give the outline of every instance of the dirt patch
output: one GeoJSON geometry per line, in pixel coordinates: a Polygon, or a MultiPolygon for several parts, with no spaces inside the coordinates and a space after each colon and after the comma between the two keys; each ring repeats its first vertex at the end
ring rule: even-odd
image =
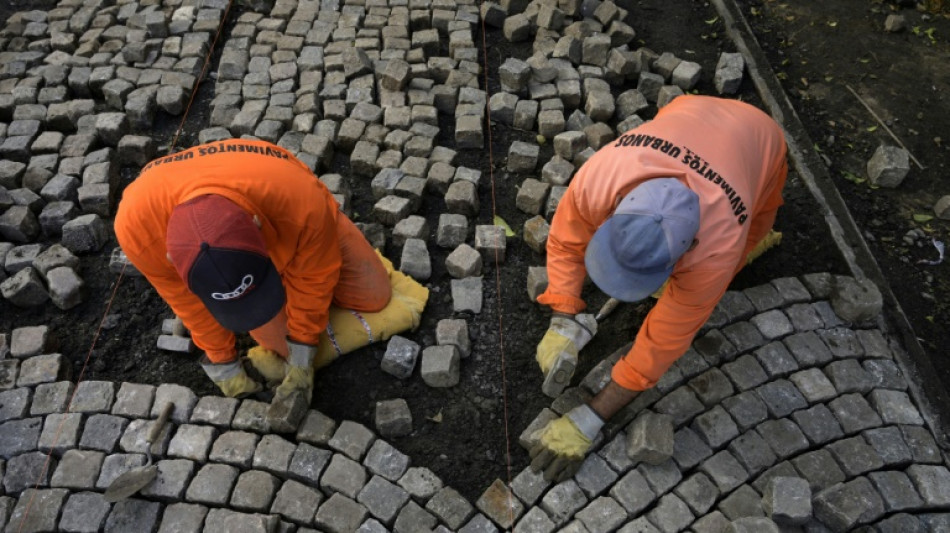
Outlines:
{"type": "Polygon", "coordinates": [[[824,2],[813,0],[786,2],[739,1],[739,5],[802,120],[856,222],[936,370],[941,384],[950,383],[950,361],[943,352],[950,341],[950,266],[946,263],[934,266],[921,263],[939,257],[931,239],[947,242],[950,228],[946,220],[931,219],[935,202],[950,191],[947,166],[950,159],[950,20],[950,7],[928,12],[924,2],[824,2]],[[897,189],[872,188],[866,178],[866,164],[879,145],[898,145],[885,129],[889,128],[924,168],[913,162],[906,178],[897,189]],[[884,31],[888,15],[902,16],[907,23],[901,32],[884,31]],[[880,124],[864,103],[885,123],[880,124]]]}
{"type": "MultiPolygon", "coordinates": [[[[484,307],[481,314],[468,317],[474,353],[462,363],[461,384],[446,390],[426,387],[417,374],[403,382],[378,370],[385,345],[375,345],[343,358],[319,373],[313,406],[336,419],[351,419],[373,427],[375,401],[405,397],[414,417],[414,433],[393,443],[411,456],[413,464],[427,466],[473,501],[496,478],[504,479],[527,465],[527,455],[517,444],[518,436],[550,400],[540,392],[541,376],[533,359],[535,347],[547,327],[548,313],[528,300],[525,281],[528,266],[543,265],[545,260],[518,237],[509,239],[505,262],[484,267],[484,307]]],[[[124,277],[112,297],[116,276],[108,271],[108,257],[115,240],[98,253],[83,258],[81,274],[86,282],[86,302],[65,313],[51,307],[21,311],[0,300],[0,331],[8,332],[18,326],[49,323],[58,334],[62,350],[74,363],[78,374],[89,354],[89,365],[81,379],[183,384],[204,395],[217,392],[191,357],[159,351],[155,346],[162,320],[172,313],[143,279],[124,277]]],[[[704,3],[645,0],[632,4],[628,21],[637,31],[637,46],[647,46],[658,52],[667,51],[705,66],[697,92],[714,95],[712,76],[720,52],[733,50],[712,7],[704,3]]],[[[776,227],[785,234],[784,243],[741,272],[731,288],[740,289],[768,282],[774,278],[816,272],[846,273],[815,205],[799,178],[792,174],[785,191],[786,205],[779,213],[776,227]]],[[[503,217],[519,234],[527,215],[514,208],[516,188],[524,177],[508,175],[504,167],[508,147],[513,140],[533,141],[536,134],[493,125],[490,151],[461,152],[458,164],[482,170],[484,181],[479,193],[483,213],[470,225],[491,223],[493,211],[503,217]]],[[[578,375],[586,373],[598,360],[631,340],[651,304],[646,304],[621,306],[604,324],[601,332],[588,347],[578,375]]],[[[433,275],[427,284],[432,293],[420,328],[407,336],[424,346],[435,344],[434,332],[436,321],[453,315],[444,260],[448,252],[431,244],[433,275]]],[[[497,29],[487,33],[489,91],[498,90],[497,67],[507,57],[527,58],[531,44],[510,45],[497,29]]],[[[434,233],[444,202],[440,196],[426,195],[422,211],[434,233]]],[[[369,181],[351,179],[357,212],[368,213],[369,181]]],[[[178,120],[165,116],[153,133],[160,144],[169,142],[178,120]]],[[[193,133],[204,123],[199,115],[185,127],[191,134],[178,145],[195,142],[193,133]]],[[[744,82],[739,99],[758,103],[750,81],[744,82]]],[[[585,297],[595,310],[606,298],[591,287],[585,297]]],[[[348,177],[344,156],[338,156],[334,170],[348,177]]],[[[390,244],[385,254],[398,262],[400,251],[390,244]]],[[[455,131],[452,118],[443,118],[443,132],[455,131]]],[[[542,162],[552,155],[549,142],[542,147],[542,162]]],[[[203,88],[196,110],[211,92],[203,88]]],[[[135,177],[136,169],[126,170],[126,181],[135,177]]],[[[440,140],[451,145],[449,132],[440,140]]],[[[614,87],[616,95],[630,87],[614,87]]]]}

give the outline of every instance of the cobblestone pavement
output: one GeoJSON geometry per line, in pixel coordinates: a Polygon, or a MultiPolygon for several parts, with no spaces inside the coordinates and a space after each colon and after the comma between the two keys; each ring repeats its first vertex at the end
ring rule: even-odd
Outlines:
{"type": "MultiPolygon", "coordinates": [[[[294,433],[278,434],[266,426],[264,402],[196,395],[182,386],[71,380],[69,361],[47,349],[45,325],[17,328],[0,363],[0,528],[7,532],[171,532],[444,531],[589,532],[950,531],[950,470],[901,371],[899,339],[884,329],[879,293],[857,280],[814,272],[727,294],[691,349],[660,382],[610,423],[575,478],[553,486],[528,470],[488,486],[476,502],[469,501],[363,425],[310,411],[294,433]],[[146,463],[146,436],[152,418],[170,401],[176,408],[154,447],[159,477],[136,496],[111,505],[102,493],[119,474],[146,463]]],[[[453,167],[455,150],[435,144],[439,113],[456,115],[455,148],[481,148],[487,94],[480,89],[474,32],[481,15],[513,42],[533,38],[542,59],[506,62],[499,71],[503,91],[492,96],[492,118],[554,139],[556,156],[518,191],[519,210],[549,215],[573,170],[602,143],[639,122],[636,112],[692,89],[703,65],[625,47],[633,38],[622,8],[611,2],[487,3],[441,0],[333,2],[277,2],[267,15],[247,11],[236,19],[213,74],[216,92],[202,142],[250,134],[282,144],[315,169],[325,169],[337,151],[348,155],[353,174],[373,179],[374,217],[406,241],[401,265],[424,279],[429,265],[424,232],[411,217],[425,189],[444,193],[449,213],[439,228],[439,246],[457,247],[459,299],[467,286],[480,287],[480,260],[465,245],[468,217],[477,212],[478,170],[453,167]],[[614,99],[609,85],[634,80],[637,86],[614,99]]],[[[74,307],[82,294],[74,255],[101,249],[121,166],[145,164],[157,151],[146,131],[159,111],[181,114],[228,5],[224,0],[126,2],[63,0],[53,10],[16,14],[0,33],[0,215],[3,297],[21,306],[74,307]],[[61,236],[62,244],[45,250],[34,242],[47,235],[61,236]]],[[[534,429],[599,391],[621,349],[553,402],[519,439],[527,447],[534,429]]],[[[727,54],[716,67],[716,88],[725,93],[742,78],[741,55],[727,54]]],[[[539,166],[537,146],[513,142],[507,163],[511,172],[533,171],[539,166]]],[[[490,226],[479,226],[474,248],[494,254],[500,243],[490,226]]],[[[322,176],[347,210],[352,199],[338,177],[322,176]]],[[[547,223],[539,216],[525,236],[543,247],[547,223]]],[[[456,308],[481,307],[478,290],[456,308]]]]}
{"type": "MultiPolygon", "coordinates": [[[[605,429],[595,448],[573,479],[553,485],[526,468],[508,484],[499,479],[472,503],[361,424],[333,420],[312,409],[294,434],[272,434],[264,419],[266,403],[210,396],[200,397],[182,386],[64,380],[69,367],[61,355],[36,353],[42,331],[21,332],[12,348],[19,357],[0,361],[0,522],[8,531],[241,531],[439,531],[594,532],[851,531],[867,525],[870,532],[950,531],[950,469],[912,398],[894,356],[899,347],[879,328],[879,315],[856,323],[845,319],[875,308],[874,297],[853,298],[854,279],[813,274],[728,293],[690,350],[651,392],[643,394],[605,429]],[[159,471],[157,479],[133,498],[109,505],[102,493],[119,474],[145,463],[145,434],[159,409],[170,401],[175,406],[170,423],[153,446],[159,471]]],[[[576,388],[566,390],[520,437],[521,445],[530,447],[532,430],[594,394],[609,378],[609,368],[625,348],[595,367],[576,388]]]]}

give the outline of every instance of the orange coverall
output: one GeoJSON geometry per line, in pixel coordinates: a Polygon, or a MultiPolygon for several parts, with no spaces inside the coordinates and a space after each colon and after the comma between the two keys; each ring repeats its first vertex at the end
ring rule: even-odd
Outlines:
{"type": "Polygon", "coordinates": [[[282,279],[287,301],[283,311],[267,324],[249,333],[261,346],[287,356],[286,336],[300,343],[315,345],[327,325],[330,303],[357,311],[374,312],[383,309],[391,297],[389,276],[377,255],[355,225],[343,214],[326,186],[301,162],[285,149],[260,140],[228,140],[202,145],[152,161],[125,190],[115,218],[115,231],[120,245],[130,261],[140,270],[190,331],[193,341],[216,364],[235,360],[234,334],[219,324],[179,276],[166,254],[167,222],[175,206],[200,195],[217,194],[230,200],[258,218],[270,257],[282,279]]]}
{"type": "Polygon", "coordinates": [[[628,390],[644,390],[655,385],[661,376],[686,350],[727,289],[735,274],[744,266],[748,253],[772,229],[787,174],[786,149],[782,129],[766,114],[743,102],[700,96],[681,96],[660,110],[655,119],[619,137],[613,143],[600,149],[575,175],[555,213],[547,244],[549,286],[537,301],[559,312],[575,314],[586,308],[580,295],[586,272],[584,261],[585,248],[600,225],[610,216],[622,198],[639,183],[655,177],[673,177],[683,182],[700,197],[700,221],[696,246],[681,257],[675,266],[666,289],[644,321],[630,351],[612,368],[612,380],[628,390]]]}

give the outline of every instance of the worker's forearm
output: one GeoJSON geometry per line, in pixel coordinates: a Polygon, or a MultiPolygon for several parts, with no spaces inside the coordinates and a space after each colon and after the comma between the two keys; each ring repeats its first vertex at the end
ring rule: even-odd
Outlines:
{"type": "Polygon", "coordinates": [[[608,421],[613,415],[631,402],[641,392],[627,389],[619,385],[612,380],[589,402],[590,407],[605,421],[608,421]]]}

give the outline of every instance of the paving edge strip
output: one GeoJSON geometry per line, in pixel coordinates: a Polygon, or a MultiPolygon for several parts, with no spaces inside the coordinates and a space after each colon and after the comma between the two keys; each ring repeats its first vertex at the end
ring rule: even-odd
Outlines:
{"type": "Polygon", "coordinates": [[[903,345],[903,350],[895,350],[895,358],[908,380],[910,391],[922,414],[941,448],[950,451],[950,421],[939,413],[950,413],[950,396],[939,381],[928,355],[919,342],[910,321],[904,312],[824,165],[812,148],[813,143],[772,69],[748,23],[734,0],[711,0],[722,20],[729,37],[746,59],[747,69],[764,104],[772,116],[786,131],[789,159],[819,206],[834,241],[855,278],[869,277],[880,289],[886,302],[887,314],[893,321],[903,345]]]}

